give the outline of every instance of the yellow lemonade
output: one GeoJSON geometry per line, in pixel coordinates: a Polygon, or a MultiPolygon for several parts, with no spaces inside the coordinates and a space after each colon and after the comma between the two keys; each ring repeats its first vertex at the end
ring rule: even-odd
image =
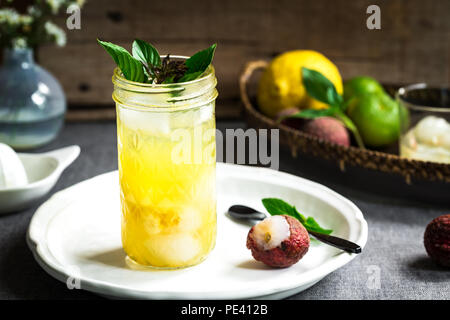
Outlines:
{"type": "Polygon", "coordinates": [[[195,137],[195,131],[203,132],[209,139],[202,139],[200,149],[196,149],[194,141],[188,142],[177,139],[172,130],[170,133],[147,131],[130,127],[119,116],[118,121],[119,162],[122,214],[122,238],[123,246],[129,257],[140,264],[162,267],[178,267],[182,265],[192,265],[201,261],[213,247],[216,233],[215,163],[215,145],[214,136],[208,132],[216,126],[213,117],[195,126],[176,129],[187,134],[188,139],[195,137]],[[190,158],[177,154],[177,150],[188,152],[190,158]],[[200,150],[202,156],[200,160],[194,159],[200,150]],[[189,150],[179,144],[190,143],[189,150]]]}
{"type": "MultiPolygon", "coordinates": [[[[180,107],[175,103],[147,108],[138,106],[135,101],[142,101],[142,96],[137,98],[135,93],[126,93],[115,91],[115,99],[117,103],[117,126],[121,209],[122,213],[122,239],[123,247],[129,258],[141,265],[159,268],[179,268],[194,265],[204,260],[215,244],[216,232],[215,155],[215,133],[214,100],[217,95],[214,78],[212,93],[199,95],[192,105],[187,105],[180,95],[167,95],[167,99],[178,99],[180,107]],[[122,103],[126,96],[128,103],[122,103]]],[[[191,93],[196,91],[184,90],[191,93]]]]}

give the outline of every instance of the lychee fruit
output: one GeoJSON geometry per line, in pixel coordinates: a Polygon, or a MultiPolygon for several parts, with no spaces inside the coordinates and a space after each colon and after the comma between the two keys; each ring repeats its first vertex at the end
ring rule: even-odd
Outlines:
{"type": "Polygon", "coordinates": [[[296,263],[307,253],[310,243],[310,239],[307,231],[301,223],[295,218],[285,215],[275,215],[267,218],[252,227],[249,232],[247,238],[247,248],[251,250],[253,258],[261,262],[269,266],[280,268],[288,267],[296,263]]]}
{"type": "Polygon", "coordinates": [[[317,137],[331,142],[340,145],[346,146],[350,146],[350,137],[348,132],[344,125],[338,120],[332,117],[320,117],[308,121],[302,126],[301,130],[317,137]]]}
{"type": "Polygon", "coordinates": [[[437,263],[441,265],[446,267],[450,267],[450,214],[446,214],[448,215],[443,215],[436,218],[429,223],[425,231],[424,238],[424,242],[425,248],[429,256],[437,263]]]}

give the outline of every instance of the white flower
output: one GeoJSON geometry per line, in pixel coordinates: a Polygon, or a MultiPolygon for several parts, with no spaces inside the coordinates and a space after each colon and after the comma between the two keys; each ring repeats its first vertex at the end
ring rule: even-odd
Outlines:
{"type": "Polygon", "coordinates": [[[53,23],[49,21],[47,21],[44,26],[47,34],[51,39],[55,41],[56,44],[61,47],[65,45],[66,43],[66,35],[64,31],[59,27],[53,23]]]}
{"type": "MultiPolygon", "coordinates": [[[[61,10],[65,10],[68,6],[73,5],[79,8],[84,5],[85,0],[35,0],[34,3],[27,7],[27,14],[19,14],[14,8],[6,8],[0,9],[0,47],[21,47],[34,46],[49,41],[56,43],[59,46],[64,46],[66,43],[66,35],[63,29],[62,29],[55,24],[47,20],[47,15],[57,15],[61,10]]],[[[14,0],[3,0],[11,3],[14,0]]]]}
{"type": "Polygon", "coordinates": [[[46,0],[47,3],[51,9],[53,14],[57,14],[60,8],[64,5],[66,1],[64,0],[46,0]]]}
{"type": "Polygon", "coordinates": [[[19,17],[20,15],[14,9],[6,8],[1,10],[0,11],[0,23],[5,23],[9,25],[10,26],[14,26],[18,24],[19,22],[19,17]]]}
{"type": "Polygon", "coordinates": [[[32,23],[34,19],[32,19],[34,18],[28,15],[20,15],[19,18],[19,23],[23,25],[28,25],[32,23]]]}
{"type": "Polygon", "coordinates": [[[36,17],[40,17],[42,14],[42,12],[40,8],[39,7],[35,5],[32,5],[28,7],[27,11],[30,16],[36,17]]]}
{"type": "Polygon", "coordinates": [[[12,44],[13,48],[18,49],[23,49],[28,47],[27,42],[25,38],[20,37],[12,40],[12,44]]]}

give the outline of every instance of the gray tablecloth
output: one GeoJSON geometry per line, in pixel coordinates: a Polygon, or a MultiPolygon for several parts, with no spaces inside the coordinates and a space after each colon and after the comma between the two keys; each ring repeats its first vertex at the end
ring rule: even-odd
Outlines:
{"type": "MultiPolygon", "coordinates": [[[[449,207],[433,207],[428,205],[370,195],[341,184],[327,183],[327,177],[318,177],[316,172],[315,179],[328,186],[352,200],[362,210],[369,225],[369,238],[364,252],[350,263],[329,275],[314,286],[290,299],[450,299],[450,272],[436,266],[427,258],[423,244],[423,233],[427,223],[435,217],[450,212],[449,207]]],[[[82,290],[69,290],[64,283],[59,282],[42,270],[34,259],[25,242],[26,231],[30,220],[38,205],[23,212],[0,217],[0,299],[98,299],[98,296],[82,290]]],[[[110,122],[98,123],[73,123],[67,124],[57,140],[38,151],[49,150],[68,145],[79,144],[82,150],[80,157],[64,172],[56,186],[42,202],[55,192],[83,180],[117,168],[115,123],[110,122]]],[[[309,178],[309,174],[284,157],[280,159],[280,170],[289,172],[309,178]]],[[[218,129],[241,127],[243,123],[229,122],[218,122],[218,129]]]]}

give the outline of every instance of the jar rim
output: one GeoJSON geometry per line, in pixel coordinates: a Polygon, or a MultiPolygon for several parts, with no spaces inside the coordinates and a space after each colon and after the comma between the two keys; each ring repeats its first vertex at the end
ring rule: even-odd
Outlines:
{"type": "MultiPolygon", "coordinates": [[[[112,80],[113,84],[118,86],[126,90],[138,92],[159,93],[167,93],[179,91],[183,90],[183,88],[204,81],[206,82],[215,76],[215,72],[214,68],[211,64],[204,73],[202,77],[189,81],[173,83],[165,84],[160,84],[144,83],[132,81],[125,78],[122,73],[119,67],[114,68],[112,80]]],[[[185,56],[175,55],[171,55],[172,58],[181,59],[188,59],[189,57],[185,56]]],[[[161,57],[165,57],[167,55],[161,55],[161,57]]]]}

